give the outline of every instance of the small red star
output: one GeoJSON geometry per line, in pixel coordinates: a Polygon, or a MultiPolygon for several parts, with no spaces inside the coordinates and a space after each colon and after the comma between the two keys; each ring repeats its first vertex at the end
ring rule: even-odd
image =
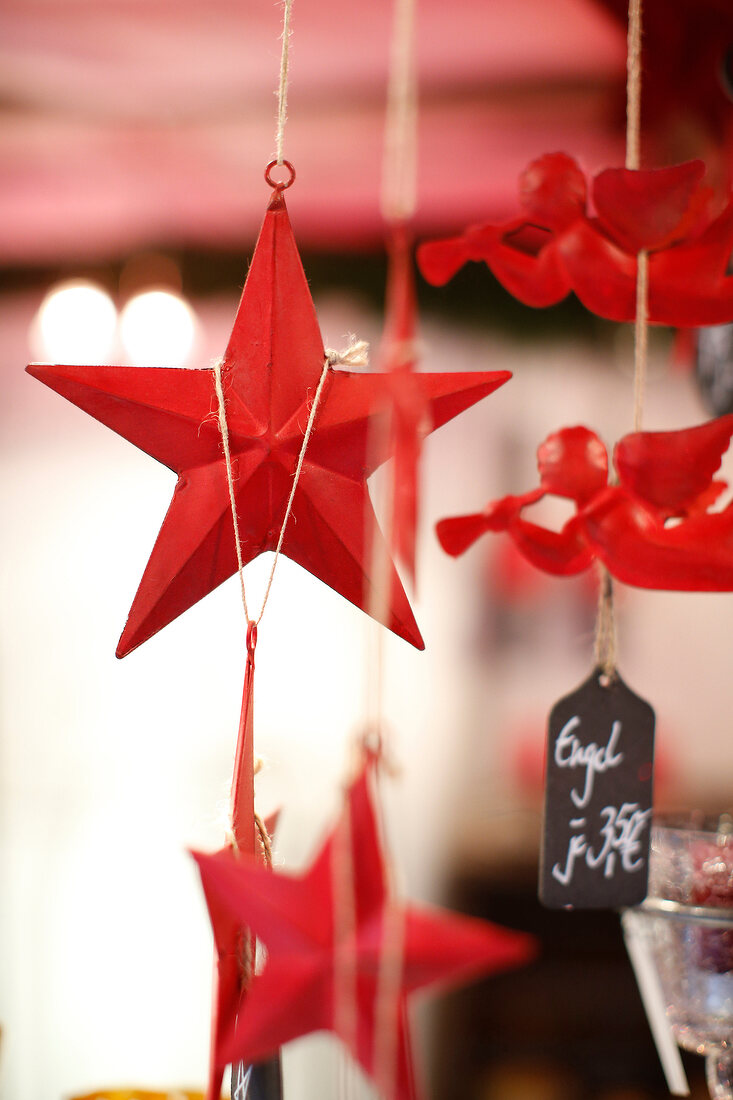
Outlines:
{"type": "MultiPolygon", "coordinates": [[[[233,527],[212,370],[30,364],[27,371],[174,471],[178,476],[173,498],[135,597],[116,653],[125,656],[231,576],[237,568],[233,527]]],[[[322,338],[281,191],[276,189],[267,211],[221,369],[244,564],[276,547],[313,399],[325,362],[322,338]]],[[[370,424],[389,406],[389,375],[330,370],[323,390],[281,551],[364,610],[373,606],[370,572],[376,522],[365,481],[391,455],[389,443],[374,447],[370,424]]],[[[434,430],[502,385],[511,375],[504,371],[417,375],[434,430]]],[[[406,596],[393,566],[385,625],[420,649],[424,646],[406,596]]]]}
{"type": "Polygon", "coordinates": [[[218,1053],[219,1062],[262,1060],[291,1039],[318,1030],[334,1031],[391,1100],[412,1100],[416,1095],[410,1049],[407,1001],[410,994],[427,985],[454,984],[526,961],[535,952],[531,938],[481,921],[438,910],[398,904],[389,894],[385,866],[366,768],[350,789],[343,815],[307,872],[299,877],[266,871],[254,861],[226,850],[212,855],[196,854],[218,949],[228,951],[232,923],[248,927],[268,949],[264,969],[252,981],[235,1019],[238,1001],[233,1002],[218,1053]],[[397,979],[388,1019],[379,992],[380,961],[389,947],[390,930],[397,930],[399,947],[394,958],[397,979]],[[384,1026],[390,1029],[392,1058],[386,1082],[380,1073],[378,1046],[384,1026]]]}

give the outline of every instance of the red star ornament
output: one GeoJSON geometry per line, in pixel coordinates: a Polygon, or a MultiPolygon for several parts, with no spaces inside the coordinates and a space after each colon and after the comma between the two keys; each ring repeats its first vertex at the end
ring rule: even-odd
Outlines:
{"type": "Polygon", "coordinates": [[[685,327],[723,323],[733,319],[733,276],[728,275],[728,263],[733,245],[733,198],[713,221],[705,212],[712,192],[702,185],[704,163],[696,161],[653,170],[608,169],[594,177],[591,188],[596,217],[588,212],[588,183],[577,163],[563,152],[543,156],[529,165],[520,180],[521,215],[505,223],[471,226],[459,237],[422,244],[417,259],[425,279],[438,286],[446,283],[468,260],[485,261],[501,284],[521,302],[539,309],[558,303],[573,291],[588,310],[619,323],[635,319],[637,256],[640,250],[649,251],[648,320],[653,323],[685,327]]]}
{"type": "Polygon", "coordinates": [[[613,455],[619,484],[608,484],[608,458],[604,445],[594,433],[583,427],[566,428],[549,436],[538,449],[539,489],[489,503],[482,513],[440,520],[436,529],[445,552],[458,557],[485,531],[506,532],[526,559],[545,572],[564,576],[581,573],[598,558],[614,577],[628,584],[649,589],[699,591],[733,591],[733,503],[717,512],[710,509],[727,485],[714,477],[733,434],[733,414],[688,429],[666,432],[631,433],[618,442],[613,455]],[[577,511],[558,532],[524,519],[522,512],[549,494],[572,500],[577,511]]]}
{"type": "MultiPolygon", "coordinates": [[[[261,827],[255,812],[254,779],[255,774],[253,741],[254,725],[254,682],[257,627],[250,621],[247,631],[247,658],[230,802],[231,840],[227,848],[236,852],[261,855],[269,866],[269,860],[261,827]]],[[[217,947],[213,979],[209,1075],[206,1100],[219,1100],[224,1072],[216,1061],[216,1053],[224,1034],[222,1027],[236,1013],[245,993],[245,959],[255,946],[250,934],[232,914],[226,925],[222,923],[217,947]]],[[[273,1064],[252,1070],[259,1077],[279,1079],[279,1067],[276,1059],[273,1064]]],[[[272,839],[280,813],[279,809],[264,820],[264,834],[272,839]]],[[[274,1083],[270,1080],[270,1090],[274,1090],[274,1083]]]]}
{"type": "Polygon", "coordinates": [[[287,1041],[317,1030],[332,1030],[343,1040],[369,1076],[377,1077],[389,1100],[414,1100],[417,1094],[410,1050],[407,1004],[409,995],[424,986],[459,982],[527,961],[535,953],[532,938],[484,922],[432,909],[400,905],[389,896],[385,866],[366,768],[349,791],[343,814],[308,871],[299,876],[268,872],[252,861],[225,851],[211,855],[196,854],[217,945],[226,946],[233,916],[261,939],[268,951],[263,971],[254,977],[236,1020],[231,1016],[227,1036],[219,1050],[220,1062],[261,1060],[287,1041]],[[389,949],[388,930],[399,928],[401,949],[395,960],[399,973],[389,1026],[394,1056],[388,1083],[380,1077],[377,1050],[383,1018],[378,986],[382,952],[389,949]]]}
{"type": "MultiPolygon", "coordinates": [[[[238,567],[212,368],[184,369],[30,364],[27,371],[178,474],[173,498],[136,594],[116,654],[128,654],[232,575],[238,567]]],[[[324,365],[324,347],[281,189],[276,188],[268,207],[223,362],[222,373],[244,564],[276,547],[312,402],[324,365]]],[[[376,449],[368,444],[370,422],[387,406],[389,376],[329,369],[281,551],[360,608],[373,607],[369,564],[377,525],[365,482],[390,455],[388,443],[376,449]]],[[[508,381],[509,372],[420,375],[419,387],[428,404],[435,429],[508,381]]],[[[384,625],[420,649],[424,643],[393,565],[384,625]]]]}

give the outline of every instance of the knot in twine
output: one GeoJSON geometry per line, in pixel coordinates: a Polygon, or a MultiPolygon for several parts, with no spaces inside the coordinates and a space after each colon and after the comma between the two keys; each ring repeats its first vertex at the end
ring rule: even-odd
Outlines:
{"type": "Polygon", "coordinates": [[[355,336],[350,336],[348,346],[340,351],[330,348],[325,348],[325,357],[327,364],[331,367],[339,366],[354,367],[364,367],[368,365],[369,342],[362,340],[356,340],[355,336]]]}

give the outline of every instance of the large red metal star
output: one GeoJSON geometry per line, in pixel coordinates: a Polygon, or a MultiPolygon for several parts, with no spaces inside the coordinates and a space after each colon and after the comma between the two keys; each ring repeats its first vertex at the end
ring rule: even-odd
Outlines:
{"type": "MultiPolygon", "coordinates": [[[[172,500],[134,600],[116,653],[124,657],[233,574],[238,566],[212,368],[184,369],[30,364],[27,371],[177,473],[178,479],[172,500]]],[[[280,187],[276,189],[268,207],[223,362],[222,373],[244,564],[276,547],[312,402],[324,365],[323,342],[280,187]]],[[[365,482],[372,472],[390,456],[389,441],[375,447],[369,425],[390,403],[389,376],[329,369],[281,551],[361,608],[373,608],[370,571],[376,521],[365,482]]],[[[496,389],[511,376],[505,371],[420,375],[418,385],[428,405],[433,430],[496,389]]],[[[385,625],[417,647],[424,646],[404,591],[391,565],[390,600],[385,610],[385,625]]]]}
{"type": "Polygon", "coordinates": [[[244,1001],[232,1000],[229,1020],[223,1020],[218,1058],[222,1065],[234,1060],[259,1061],[293,1038],[318,1030],[334,1030],[389,1100],[412,1100],[416,1095],[407,1016],[407,997],[421,987],[462,981],[525,962],[535,951],[530,937],[480,921],[434,909],[400,905],[389,894],[384,860],[366,768],[350,789],[343,814],[306,874],[296,877],[265,870],[254,861],[227,850],[211,855],[196,854],[218,950],[230,951],[232,923],[247,927],[263,941],[268,951],[263,971],[253,978],[244,1001]],[[393,968],[392,1001],[383,1001],[383,962],[393,968]],[[389,1037],[389,1065],[380,1064],[380,1040],[389,1037]]]}

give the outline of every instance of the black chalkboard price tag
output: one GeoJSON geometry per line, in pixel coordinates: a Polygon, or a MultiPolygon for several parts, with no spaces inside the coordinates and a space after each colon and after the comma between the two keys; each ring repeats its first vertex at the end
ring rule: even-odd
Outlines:
{"type": "Polygon", "coordinates": [[[652,804],[653,749],[655,716],[651,706],[632,692],[617,675],[609,678],[598,668],[577,690],[560,700],[551,711],[548,734],[544,822],[540,868],[539,896],[542,903],[549,908],[614,908],[639,904],[646,897],[652,804]]]}
{"type": "Polygon", "coordinates": [[[248,1065],[242,1062],[232,1065],[230,1094],[232,1100],[282,1100],[282,1077],[280,1059],[277,1055],[267,1061],[262,1063],[248,1065]]]}
{"type": "Polygon", "coordinates": [[[733,412],[733,324],[722,324],[700,328],[697,332],[697,340],[695,364],[695,374],[700,392],[706,407],[713,416],[720,416],[733,412]]]}

